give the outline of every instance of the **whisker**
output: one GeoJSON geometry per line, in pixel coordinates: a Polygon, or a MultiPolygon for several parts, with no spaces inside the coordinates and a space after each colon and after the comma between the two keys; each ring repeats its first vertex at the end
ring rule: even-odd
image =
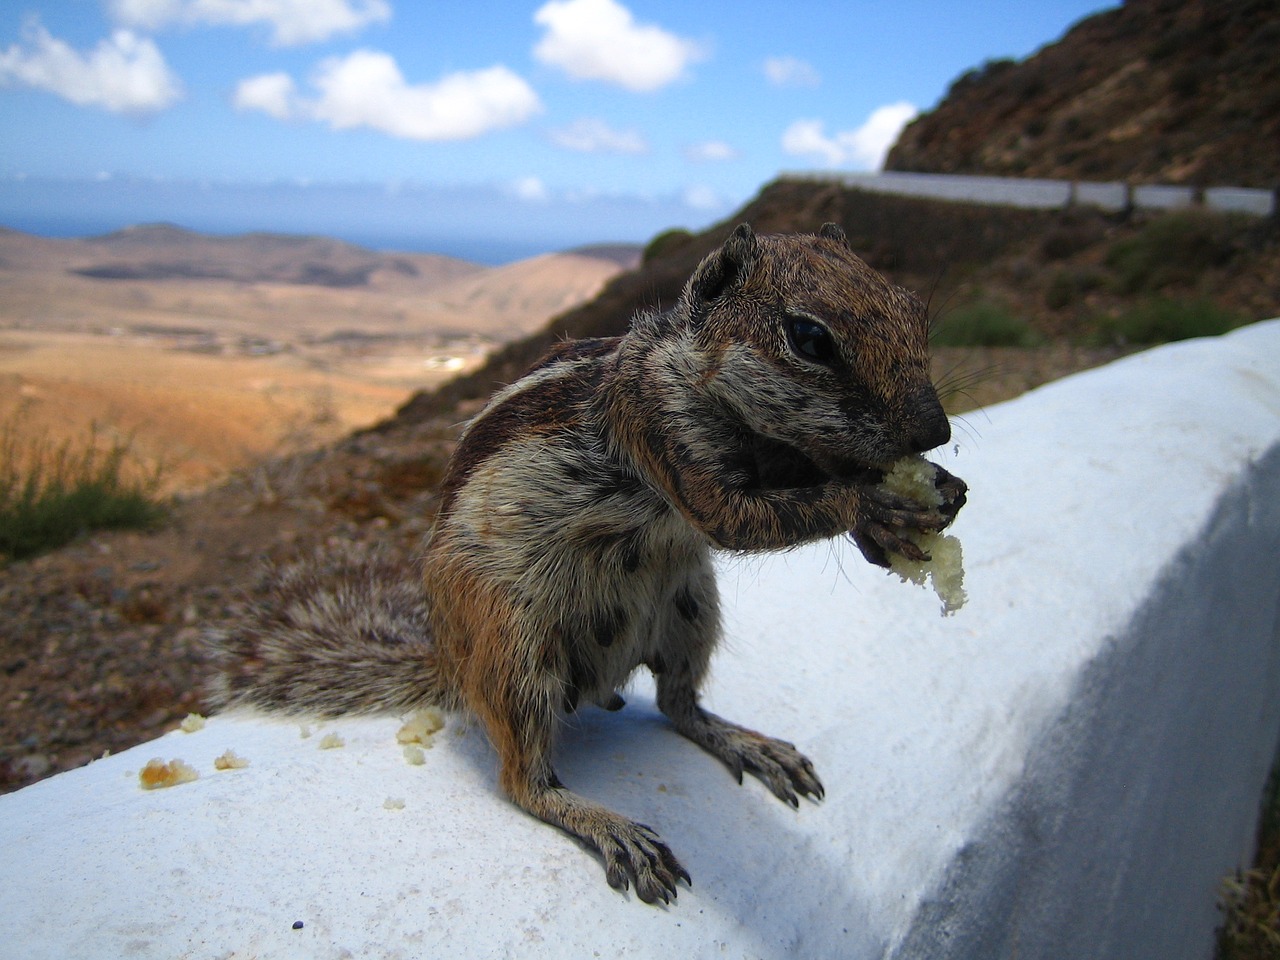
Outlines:
{"type": "Polygon", "coordinates": [[[963,370],[964,362],[958,362],[935,380],[934,386],[939,398],[944,402],[958,397],[967,399],[975,408],[980,405],[973,393],[973,389],[993,377],[1005,372],[1006,364],[992,364],[972,370],[963,370]]]}

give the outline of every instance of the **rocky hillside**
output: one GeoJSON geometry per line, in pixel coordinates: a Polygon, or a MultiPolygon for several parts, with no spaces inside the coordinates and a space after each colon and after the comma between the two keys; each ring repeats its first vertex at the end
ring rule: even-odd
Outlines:
{"type": "Polygon", "coordinates": [[[1128,0],[1123,5],[1082,20],[1061,39],[1023,61],[994,60],[957,78],[940,104],[907,127],[886,160],[886,170],[1272,188],[1280,185],[1280,11],[1275,0],[1128,0]]]}
{"type": "Polygon", "coordinates": [[[967,307],[993,305],[1026,324],[1031,340],[1094,342],[1105,319],[1145,299],[1167,297],[1206,302],[1244,322],[1280,315],[1280,232],[1275,221],[1197,213],[1116,217],[1092,210],[1032,210],[870,193],[831,182],[783,179],[767,185],[756,198],[726,221],[697,234],[674,230],[651,241],[641,267],[613,278],[596,298],[562,314],[539,332],[498,349],[479,370],[411,399],[397,419],[413,423],[446,413],[459,404],[478,401],[517,377],[558,339],[622,334],[636,311],[671,306],[700,259],[721,243],[738,222],[750,222],[759,233],[814,232],[824,221],[843,226],[855,251],[874,268],[927,299],[938,322],[967,307]]]}

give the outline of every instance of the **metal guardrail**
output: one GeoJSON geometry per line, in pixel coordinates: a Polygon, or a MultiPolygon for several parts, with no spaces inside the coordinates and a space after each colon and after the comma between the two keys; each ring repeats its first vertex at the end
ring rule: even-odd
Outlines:
{"type": "Polygon", "coordinates": [[[1280,188],[1269,190],[1226,186],[1202,188],[1164,185],[1138,185],[1122,182],[1095,182],[898,172],[869,173],[783,172],[783,178],[840,183],[848,187],[874,192],[956,201],[1006,205],[1036,209],[1059,209],[1077,204],[1091,206],[1112,212],[1136,209],[1176,210],[1201,206],[1215,210],[1273,217],[1280,208],[1280,188]]]}

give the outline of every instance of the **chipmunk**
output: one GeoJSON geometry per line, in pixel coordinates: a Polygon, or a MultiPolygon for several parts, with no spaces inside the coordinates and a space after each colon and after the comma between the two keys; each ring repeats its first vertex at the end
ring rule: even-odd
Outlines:
{"type": "Polygon", "coordinates": [[[618,691],[641,665],[656,676],[657,705],[679,732],[725,763],[739,781],[749,771],[792,807],[825,794],[811,762],[792,745],[724,720],[699,706],[699,690],[721,630],[712,550],[770,551],[850,532],[869,561],[884,565],[889,552],[924,558],[905,533],[943,529],[965,502],[964,482],[939,470],[943,506],[930,508],[876,488],[889,463],[947,442],[951,429],[929,378],[927,313],[917,297],[889,283],[853,254],[840,227],[825,224],[818,235],[758,236],[744,223],[698,266],[672,310],[639,314],[623,337],[563,342],[521,379],[497,393],[465,430],[443,480],[438,518],[424,548],[422,583],[405,583],[390,571],[337,559],[326,569],[299,567],[282,573],[274,601],[216,640],[223,669],[214,688],[221,703],[320,715],[406,711],[427,705],[470,712],[482,722],[500,758],[502,789],[521,808],[578,838],[601,855],[609,886],[668,904],[690,875],[654,831],[568,790],[551,767],[551,748],[559,716],[588,702],[613,711],[624,704],[618,691]]]}

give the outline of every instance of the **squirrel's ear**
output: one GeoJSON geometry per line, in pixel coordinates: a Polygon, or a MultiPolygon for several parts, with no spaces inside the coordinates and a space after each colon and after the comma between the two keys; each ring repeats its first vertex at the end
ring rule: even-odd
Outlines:
{"type": "Polygon", "coordinates": [[[716,299],[743,279],[754,264],[757,256],[758,246],[754,232],[749,224],[743,223],[736,228],[719,249],[706,257],[695,271],[688,284],[688,293],[692,300],[705,302],[716,299]]]}
{"type": "Polygon", "coordinates": [[[847,247],[849,246],[848,240],[844,230],[837,224],[833,222],[827,222],[822,225],[819,232],[819,236],[823,238],[835,241],[847,247]]]}

